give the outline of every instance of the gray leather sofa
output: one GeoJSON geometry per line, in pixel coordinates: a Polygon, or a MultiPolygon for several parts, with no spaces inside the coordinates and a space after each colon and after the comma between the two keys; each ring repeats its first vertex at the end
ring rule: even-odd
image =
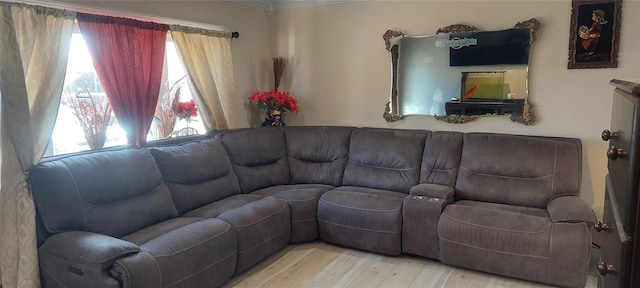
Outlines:
{"type": "Polygon", "coordinates": [[[446,264],[564,287],[580,287],[585,285],[591,242],[590,225],[595,220],[592,210],[578,197],[581,173],[581,142],[577,139],[492,134],[341,127],[271,127],[220,131],[208,137],[192,138],[186,142],[141,149],[114,149],[48,159],[30,169],[29,181],[38,213],[39,255],[43,287],[216,287],[275,253],[286,245],[320,239],[327,242],[388,255],[410,254],[436,259],[446,264]]]}

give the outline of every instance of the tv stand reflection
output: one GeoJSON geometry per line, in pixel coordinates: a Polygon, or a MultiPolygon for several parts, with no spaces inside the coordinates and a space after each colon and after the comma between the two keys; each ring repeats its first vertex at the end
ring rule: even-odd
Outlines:
{"type": "Polygon", "coordinates": [[[523,115],[524,101],[523,99],[513,99],[515,100],[493,101],[449,101],[445,103],[446,116],[454,114],[459,115],[484,115],[488,114],[495,115],[510,115],[514,117],[519,117],[523,115]]]}

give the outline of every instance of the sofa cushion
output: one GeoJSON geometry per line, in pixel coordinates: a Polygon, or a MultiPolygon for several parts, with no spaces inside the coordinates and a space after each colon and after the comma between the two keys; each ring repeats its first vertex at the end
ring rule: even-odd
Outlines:
{"type": "Polygon", "coordinates": [[[223,212],[217,218],[223,220],[231,225],[237,236],[238,246],[238,254],[235,275],[245,271],[276,252],[287,245],[290,235],[290,213],[289,208],[286,202],[271,196],[268,196],[261,199],[249,203],[240,207],[223,212]]]}
{"type": "Polygon", "coordinates": [[[440,219],[438,229],[438,233],[440,240],[440,260],[444,263],[463,266],[467,268],[527,279],[539,279],[548,273],[549,249],[549,238],[551,231],[551,222],[549,218],[541,216],[547,212],[542,209],[537,213],[530,209],[528,214],[508,210],[512,208],[505,205],[485,205],[481,202],[462,201],[446,206],[440,219]]]}
{"type": "Polygon", "coordinates": [[[443,263],[486,272],[567,287],[577,287],[584,285],[590,245],[589,228],[583,223],[566,223],[552,224],[546,209],[473,201],[459,201],[445,207],[438,224],[438,230],[440,249],[439,258],[443,263]],[[557,225],[567,225],[562,227],[557,225]],[[564,263],[559,265],[554,263],[564,263]]]}
{"type": "Polygon", "coordinates": [[[459,173],[456,185],[456,198],[516,205],[543,208],[554,198],[569,195],[578,195],[581,179],[581,144],[579,139],[566,139],[543,137],[525,136],[479,133],[464,134],[464,144],[459,173]]]}
{"type": "Polygon", "coordinates": [[[172,146],[149,148],[162,174],[164,180],[172,194],[178,213],[183,214],[191,210],[235,194],[240,194],[240,187],[233,168],[222,143],[217,139],[209,139],[172,146]]]}
{"type": "Polygon", "coordinates": [[[237,194],[206,205],[202,207],[193,210],[183,215],[185,217],[213,218],[217,217],[224,212],[241,207],[252,202],[257,201],[265,197],[264,196],[255,194],[237,194]]]}
{"type": "Polygon", "coordinates": [[[421,163],[426,137],[429,131],[417,131],[365,128],[353,130],[349,150],[349,160],[345,169],[342,186],[356,186],[395,191],[408,193],[411,187],[419,184],[421,163]]]}
{"type": "Polygon", "coordinates": [[[238,178],[242,193],[248,193],[258,189],[276,185],[289,184],[289,165],[286,152],[285,142],[283,128],[266,127],[264,128],[250,129],[233,131],[218,135],[222,141],[228,154],[238,178]]]}
{"type": "Polygon", "coordinates": [[[48,231],[54,233],[72,230],[95,232],[115,237],[119,237],[176,216],[177,212],[170,193],[150,152],[146,149],[129,149],[117,151],[108,151],[70,156],[39,164],[31,168],[29,179],[35,203],[42,218],[43,224],[48,231]]]}
{"type": "Polygon", "coordinates": [[[289,161],[291,178],[291,183],[310,184],[325,184],[335,186],[339,186],[342,182],[342,178],[348,157],[349,145],[352,128],[348,127],[287,127],[285,130],[287,153],[289,161]]]}
{"type": "Polygon", "coordinates": [[[267,196],[273,196],[287,202],[290,208],[291,220],[291,230],[290,243],[297,243],[315,240],[318,238],[317,207],[320,196],[327,191],[334,189],[335,187],[329,185],[315,184],[296,184],[292,185],[281,185],[269,187],[257,190],[252,193],[267,196]]]}
{"type": "Polygon", "coordinates": [[[241,273],[265,258],[271,255],[283,247],[289,242],[290,234],[290,213],[287,202],[270,196],[257,195],[252,193],[235,195],[215,202],[192,211],[184,215],[189,217],[218,218],[223,220],[230,224],[237,235],[238,247],[238,260],[235,274],[241,273]]]}
{"type": "Polygon", "coordinates": [[[122,238],[139,245],[141,250],[149,253],[155,258],[161,272],[163,287],[218,287],[231,278],[234,272],[237,258],[237,242],[236,235],[228,223],[218,219],[182,218],[175,218],[146,228],[122,238]]]}
{"type": "Polygon", "coordinates": [[[323,194],[318,203],[318,217],[320,236],[324,241],[358,249],[366,250],[389,255],[399,255],[401,250],[402,208],[403,200],[407,195],[403,193],[362,187],[342,186],[323,194]]]}
{"type": "Polygon", "coordinates": [[[421,166],[420,183],[424,183],[446,185],[452,187],[456,186],[455,185],[459,169],[463,143],[463,134],[458,132],[431,132],[426,138],[421,166]]]}

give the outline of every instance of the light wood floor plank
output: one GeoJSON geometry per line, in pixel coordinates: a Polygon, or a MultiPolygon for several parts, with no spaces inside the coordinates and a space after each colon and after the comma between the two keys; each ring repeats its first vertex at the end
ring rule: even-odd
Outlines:
{"type": "MultiPolygon", "coordinates": [[[[229,288],[278,288],[293,287],[326,288],[342,287],[425,288],[535,288],[552,287],[535,283],[509,278],[448,266],[437,261],[415,256],[404,255],[397,257],[393,257],[341,247],[321,242],[313,242],[302,244],[290,245],[246,272],[231,279],[222,287],[229,288]]],[[[587,280],[586,288],[597,288],[597,278],[591,274],[587,280]]]]}
{"type": "Polygon", "coordinates": [[[339,256],[343,250],[343,249],[336,246],[326,245],[321,246],[317,245],[304,257],[296,261],[295,262],[279,272],[273,277],[263,284],[262,287],[276,287],[280,288],[289,287],[313,287],[318,283],[313,281],[313,277],[328,266],[332,264],[335,258],[339,256]]]}
{"type": "Polygon", "coordinates": [[[313,250],[316,248],[306,245],[289,245],[279,252],[260,263],[248,271],[231,279],[222,287],[229,287],[246,288],[261,287],[268,281],[278,273],[290,266],[298,262],[313,250]]]}
{"type": "Polygon", "coordinates": [[[348,287],[352,287],[356,288],[361,287],[378,287],[383,280],[390,274],[392,269],[398,263],[399,259],[395,257],[384,257],[377,261],[370,261],[369,265],[352,281],[345,286],[348,287]]]}
{"type": "Polygon", "coordinates": [[[425,261],[423,261],[414,257],[407,257],[397,261],[395,267],[391,271],[389,275],[384,279],[380,285],[380,287],[409,287],[417,278],[420,273],[423,269],[425,265],[425,261]]]}
{"type": "Polygon", "coordinates": [[[384,257],[383,255],[368,256],[366,252],[350,249],[345,249],[338,258],[334,259],[338,262],[331,265],[314,277],[314,280],[319,283],[315,288],[321,288],[344,287],[358,277],[364,268],[370,265],[371,261],[378,261],[384,257]]]}
{"type": "Polygon", "coordinates": [[[423,268],[417,276],[409,287],[410,288],[438,287],[443,287],[446,280],[449,275],[450,269],[445,269],[441,267],[434,269],[435,265],[433,263],[427,262],[423,268]]]}

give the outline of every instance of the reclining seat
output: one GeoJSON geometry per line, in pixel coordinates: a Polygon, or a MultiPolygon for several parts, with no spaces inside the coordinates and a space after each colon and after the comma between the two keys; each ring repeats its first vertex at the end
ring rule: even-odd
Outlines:
{"type": "Polygon", "coordinates": [[[184,217],[215,218],[223,220],[230,224],[237,237],[237,263],[235,267],[235,275],[243,272],[284,247],[288,242],[290,230],[290,220],[289,211],[286,202],[275,198],[258,195],[241,194],[241,188],[225,148],[219,139],[207,139],[199,141],[186,143],[179,145],[154,148],[150,149],[157,162],[165,182],[172,194],[175,202],[178,214],[184,217]]]}
{"type": "Polygon", "coordinates": [[[579,139],[568,139],[476,133],[465,134],[460,168],[455,189],[455,203],[446,206],[439,220],[438,231],[440,242],[439,259],[444,263],[471,269],[564,287],[581,287],[585,285],[590,252],[591,238],[589,224],[595,220],[592,209],[578,196],[581,179],[581,143],[579,139]]]}
{"type": "Polygon", "coordinates": [[[399,255],[401,250],[402,209],[403,201],[412,187],[418,184],[420,177],[420,168],[425,141],[428,131],[408,131],[385,129],[362,128],[353,130],[350,143],[349,156],[341,186],[322,195],[318,204],[318,216],[320,236],[324,241],[354,248],[390,255],[399,255]]]}
{"type": "Polygon", "coordinates": [[[289,164],[290,184],[273,186],[256,190],[252,193],[262,195],[272,195],[288,202],[291,213],[291,243],[299,243],[318,239],[317,206],[320,196],[327,191],[331,190],[342,183],[342,177],[347,161],[351,132],[353,128],[347,127],[285,127],[284,132],[286,143],[286,152],[289,164]]]}
{"type": "Polygon", "coordinates": [[[236,259],[236,237],[229,224],[221,220],[186,217],[178,217],[171,195],[162,178],[154,159],[147,149],[131,149],[69,156],[41,163],[31,168],[29,180],[35,203],[44,227],[52,236],[48,237],[38,249],[43,287],[206,287],[219,286],[233,275],[236,259]]]}

